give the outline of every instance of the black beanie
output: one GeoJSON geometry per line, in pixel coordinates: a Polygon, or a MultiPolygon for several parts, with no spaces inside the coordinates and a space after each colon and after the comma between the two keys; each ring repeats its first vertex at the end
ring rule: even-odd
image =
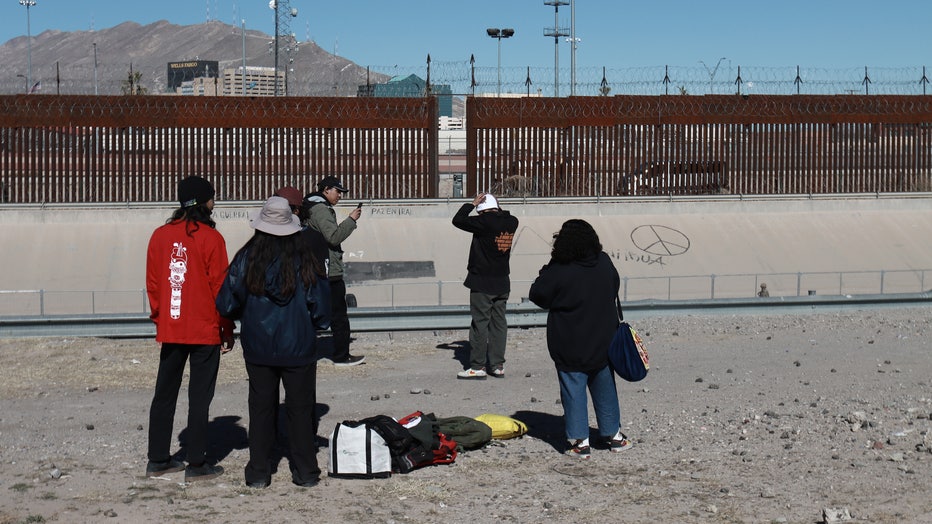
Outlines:
{"type": "Polygon", "coordinates": [[[206,179],[196,176],[191,176],[180,181],[178,185],[178,198],[182,207],[186,208],[205,203],[214,198],[215,192],[213,186],[206,179]]]}

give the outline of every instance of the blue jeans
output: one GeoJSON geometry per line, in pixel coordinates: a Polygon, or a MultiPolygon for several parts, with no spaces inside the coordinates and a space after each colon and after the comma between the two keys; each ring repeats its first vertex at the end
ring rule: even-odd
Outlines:
{"type": "Polygon", "coordinates": [[[600,370],[593,372],[581,372],[557,371],[560,387],[561,401],[563,406],[566,437],[570,441],[589,438],[587,386],[591,394],[598,428],[598,433],[602,438],[611,439],[620,428],[620,412],[614,376],[609,365],[600,370]]]}

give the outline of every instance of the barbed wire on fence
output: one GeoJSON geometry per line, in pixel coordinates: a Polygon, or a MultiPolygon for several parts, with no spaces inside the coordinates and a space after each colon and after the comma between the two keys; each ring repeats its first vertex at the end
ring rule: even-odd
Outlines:
{"type": "MultiPolygon", "coordinates": [[[[924,66],[898,67],[859,67],[837,68],[805,66],[740,66],[726,62],[714,72],[702,66],[585,67],[577,68],[575,90],[570,86],[571,70],[561,67],[559,71],[559,92],[563,97],[573,92],[580,96],[616,95],[741,94],[791,95],[796,94],[825,95],[849,94],[888,95],[923,95],[932,93],[924,66]]],[[[554,74],[553,67],[475,66],[466,61],[433,61],[430,66],[431,85],[449,85],[454,95],[489,95],[498,93],[500,71],[502,94],[554,96],[554,74]]],[[[122,95],[129,70],[127,64],[100,64],[97,69],[85,66],[33,66],[32,80],[40,84],[34,91],[43,94],[85,94],[122,95]]],[[[296,96],[354,96],[359,85],[365,84],[365,78],[357,75],[334,75],[330,69],[318,71],[294,71],[289,82],[289,94],[296,96]]],[[[165,70],[142,71],[141,83],[152,94],[166,94],[168,82],[165,70]]],[[[413,66],[368,66],[371,72],[394,76],[415,75],[427,79],[427,64],[413,66]]],[[[10,77],[0,80],[0,93],[28,93],[34,86],[27,86],[25,78],[10,77]]]]}

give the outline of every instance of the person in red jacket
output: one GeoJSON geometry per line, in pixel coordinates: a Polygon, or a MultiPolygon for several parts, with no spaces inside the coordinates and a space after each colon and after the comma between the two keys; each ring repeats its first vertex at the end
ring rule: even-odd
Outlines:
{"type": "Polygon", "coordinates": [[[150,409],[147,477],[185,470],[185,481],[209,480],[223,473],[223,467],[210,464],[206,460],[208,413],[215,389],[221,353],[229,352],[233,346],[233,322],[220,316],[214,303],[228,269],[228,257],[224,238],[215,228],[211,215],[214,204],[214,187],[206,180],[195,175],[179,181],[178,188],[180,206],[166,223],[154,231],[148,244],[146,270],[146,286],[151,312],[150,317],[156,325],[156,339],[161,348],[154,394],[150,409]],[[189,400],[186,452],[187,465],[171,456],[170,450],[177,399],[187,361],[190,361],[189,400]]]}

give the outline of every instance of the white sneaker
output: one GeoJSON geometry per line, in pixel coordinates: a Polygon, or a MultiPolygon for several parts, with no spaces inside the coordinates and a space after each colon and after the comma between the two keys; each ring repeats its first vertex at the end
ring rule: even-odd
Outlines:
{"type": "Polygon", "coordinates": [[[481,380],[486,380],[487,374],[483,367],[479,369],[467,369],[456,374],[458,379],[481,380]]]}

